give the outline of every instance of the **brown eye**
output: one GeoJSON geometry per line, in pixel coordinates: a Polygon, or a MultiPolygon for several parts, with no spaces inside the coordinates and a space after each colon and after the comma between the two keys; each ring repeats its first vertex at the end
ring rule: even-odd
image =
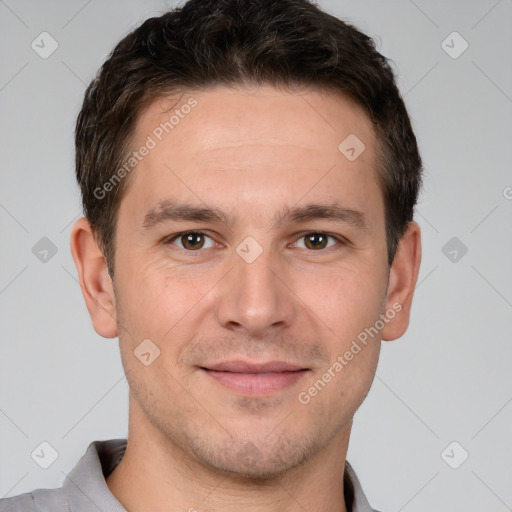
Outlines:
{"type": "Polygon", "coordinates": [[[328,234],[324,232],[308,232],[310,233],[303,234],[293,245],[298,248],[310,250],[311,251],[320,252],[325,249],[327,249],[337,244],[340,245],[344,245],[343,240],[336,236],[328,234]]]}
{"type": "Polygon", "coordinates": [[[190,250],[194,250],[201,249],[204,244],[204,235],[197,233],[189,233],[181,236],[181,241],[184,248],[190,250]]]}
{"type": "Polygon", "coordinates": [[[198,251],[202,249],[206,249],[214,246],[214,242],[209,236],[204,233],[200,232],[185,232],[174,235],[167,243],[170,243],[188,251],[198,251]]]}
{"type": "Polygon", "coordinates": [[[323,249],[327,246],[328,239],[328,235],[321,233],[310,233],[304,237],[305,242],[305,246],[310,250],[323,249]]]}

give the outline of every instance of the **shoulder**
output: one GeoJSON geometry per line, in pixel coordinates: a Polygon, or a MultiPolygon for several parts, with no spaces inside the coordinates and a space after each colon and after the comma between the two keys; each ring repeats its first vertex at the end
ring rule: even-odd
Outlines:
{"type": "Polygon", "coordinates": [[[63,500],[62,488],[56,489],[39,489],[19,495],[6,498],[0,499],[0,512],[57,512],[66,510],[65,504],[63,500]]]}
{"type": "Polygon", "coordinates": [[[35,512],[35,507],[33,498],[32,493],[27,493],[7,498],[0,499],[0,512],[35,512]]]}

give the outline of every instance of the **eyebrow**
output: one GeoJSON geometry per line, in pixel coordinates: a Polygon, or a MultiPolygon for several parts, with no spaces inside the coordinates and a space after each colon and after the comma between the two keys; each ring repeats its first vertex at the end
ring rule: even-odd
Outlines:
{"type": "MultiPolygon", "coordinates": [[[[162,223],[170,221],[185,222],[189,221],[220,223],[228,225],[232,224],[232,217],[217,208],[186,203],[180,203],[164,199],[146,213],[141,227],[143,231],[147,231],[162,223]]],[[[309,204],[301,206],[286,207],[274,216],[273,228],[281,225],[285,222],[302,223],[319,219],[337,222],[349,225],[359,229],[364,230],[368,228],[367,217],[363,212],[349,208],[343,207],[336,203],[327,204],[309,204]]]]}
{"type": "Polygon", "coordinates": [[[337,222],[350,225],[356,228],[364,230],[368,228],[367,220],[366,216],[363,212],[349,208],[342,207],[336,203],[328,204],[308,204],[303,206],[290,208],[286,207],[280,213],[276,215],[274,219],[277,226],[286,221],[298,223],[303,223],[320,219],[337,222]]]}
{"type": "Polygon", "coordinates": [[[186,203],[179,203],[169,200],[165,200],[160,202],[146,213],[141,228],[146,231],[151,229],[157,225],[169,221],[185,221],[208,222],[221,223],[228,224],[229,219],[221,210],[206,206],[198,206],[186,203]]]}

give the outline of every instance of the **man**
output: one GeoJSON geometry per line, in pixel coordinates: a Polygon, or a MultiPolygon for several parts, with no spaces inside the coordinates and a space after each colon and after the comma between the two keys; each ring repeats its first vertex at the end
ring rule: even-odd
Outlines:
{"type": "Polygon", "coordinates": [[[388,65],[368,37],[304,0],[191,0],[180,8],[149,20],[120,42],[87,90],[76,129],[76,169],[86,215],[72,227],[71,248],[85,300],[96,332],[107,338],[119,337],[121,357],[130,389],[128,440],[94,441],[60,489],[36,491],[0,501],[0,510],[55,511],[285,511],[361,512],[372,510],[346,457],[353,416],[370,389],[378,361],[381,340],[395,340],[406,331],[421,256],[420,231],[412,216],[421,181],[421,161],[409,119],[388,65]]]}

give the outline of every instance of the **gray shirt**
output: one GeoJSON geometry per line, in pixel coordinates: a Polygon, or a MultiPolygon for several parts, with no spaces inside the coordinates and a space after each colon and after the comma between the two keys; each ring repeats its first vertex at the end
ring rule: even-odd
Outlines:
{"type": "MultiPolygon", "coordinates": [[[[102,441],[95,441],[90,444],[85,454],[67,476],[61,488],[53,489],[39,489],[13,497],[0,499],[0,512],[127,512],[120,503],[110,491],[106,483],[105,479],[114,469],[121,460],[125,451],[127,439],[113,439],[102,441]]],[[[370,506],[364,494],[358,479],[350,465],[347,461],[344,476],[344,493],[348,512],[376,512],[370,506]]]]}

